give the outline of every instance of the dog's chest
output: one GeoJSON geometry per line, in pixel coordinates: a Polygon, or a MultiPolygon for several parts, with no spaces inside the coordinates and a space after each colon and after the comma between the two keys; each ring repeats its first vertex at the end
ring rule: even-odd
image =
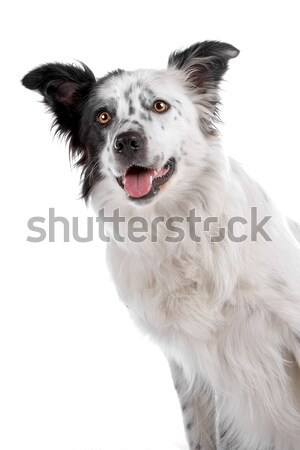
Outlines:
{"type": "Polygon", "coordinates": [[[218,322],[218,314],[212,307],[204,285],[201,264],[194,261],[193,265],[187,263],[187,261],[179,258],[166,259],[159,262],[150,254],[134,255],[127,253],[116,247],[111,247],[108,252],[108,261],[119,295],[128,307],[133,318],[138,325],[162,343],[166,341],[169,347],[172,341],[185,340],[195,340],[206,342],[211,339],[218,322]]]}

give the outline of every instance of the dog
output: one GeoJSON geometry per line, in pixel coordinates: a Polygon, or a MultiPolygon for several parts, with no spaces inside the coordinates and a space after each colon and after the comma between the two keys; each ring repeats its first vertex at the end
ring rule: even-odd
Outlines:
{"type": "Polygon", "coordinates": [[[239,51],[231,45],[216,41],[204,41],[170,54],[167,69],[126,71],[118,69],[98,79],[85,64],[45,64],[29,72],[22,80],[24,86],[41,94],[45,103],[54,116],[54,123],[58,132],[68,138],[71,155],[82,170],[82,197],[107,217],[113,217],[116,210],[121,218],[119,225],[125,236],[123,240],[117,239],[113,224],[107,220],[105,229],[110,240],[107,246],[108,263],[120,297],[126,304],[136,324],[159,344],[168,360],[182,410],[189,450],[300,450],[300,225],[282,215],[260,185],[248,176],[240,165],[224,153],[218,128],[219,117],[220,85],[231,59],[238,56],[239,51]],[[125,232],[136,216],[142,226],[148,225],[143,241],[130,239],[125,232]],[[179,233],[173,218],[179,223],[185,238],[177,240],[179,233]],[[260,232],[257,236],[253,231],[253,220],[260,232]]]}

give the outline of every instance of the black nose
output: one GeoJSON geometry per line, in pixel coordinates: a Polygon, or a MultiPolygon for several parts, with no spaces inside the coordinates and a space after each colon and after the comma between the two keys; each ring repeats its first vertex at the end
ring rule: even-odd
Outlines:
{"type": "Polygon", "coordinates": [[[116,152],[121,154],[125,154],[128,156],[142,149],[144,145],[144,141],[142,136],[138,133],[137,132],[129,131],[130,132],[125,132],[118,135],[115,140],[114,144],[114,148],[116,152]]]}

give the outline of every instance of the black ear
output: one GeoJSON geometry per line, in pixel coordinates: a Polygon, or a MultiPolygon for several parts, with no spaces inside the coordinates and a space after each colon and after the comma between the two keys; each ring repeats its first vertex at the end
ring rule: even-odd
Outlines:
{"type": "Polygon", "coordinates": [[[239,54],[239,50],[229,44],[216,41],[206,41],[199,43],[197,43],[182,51],[176,51],[169,56],[168,67],[183,70],[186,75],[186,79],[194,86],[198,88],[205,87],[205,85],[211,87],[217,87],[228,68],[228,62],[231,58],[235,58],[239,54]]]}
{"type": "Polygon", "coordinates": [[[70,147],[76,154],[76,150],[80,145],[78,132],[81,113],[83,104],[96,80],[92,72],[87,66],[82,63],[78,66],[68,64],[50,63],[41,66],[31,71],[22,79],[22,83],[26,88],[37,91],[42,95],[45,103],[55,115],[54,125],[58,125],[58,132],[66,135],[70,140],[70,147]]]}
{"type": "Polygon", "coordinates": [[[218,112],[219,96],[218,88],[228,67],[228,61],[232,58],[238,56],[239,50],[229,44],[216,41],[205,41],[193,45],[185,50],[181,51],[176,51],[170,55],[168,63],[169,68],[182,71],[186,82],[191,89],[192,97],[193,102],[198,106],[200,126],[205,135],[216,134],[216,128],[215,123],[220,121],[218,112]]]}

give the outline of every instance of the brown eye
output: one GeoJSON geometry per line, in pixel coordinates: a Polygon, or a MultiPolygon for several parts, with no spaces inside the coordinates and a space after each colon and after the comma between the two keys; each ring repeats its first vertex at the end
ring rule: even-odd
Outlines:
{"type": "Polygon", "coordinates": [[[169,109],[169,105],[167,103],[162,100],[157,100],[153,105],[153,110],[158,113],[162,113],[168,110],[169,109]]]}
{"type": "Polygon", "coordinates": [[[111,119],[111,117],[108,112],[102,112],[98,115],[98,119],[97,119],[99,123],[103,124],[107,124],[111,119]]]}

